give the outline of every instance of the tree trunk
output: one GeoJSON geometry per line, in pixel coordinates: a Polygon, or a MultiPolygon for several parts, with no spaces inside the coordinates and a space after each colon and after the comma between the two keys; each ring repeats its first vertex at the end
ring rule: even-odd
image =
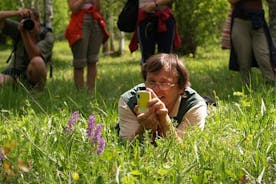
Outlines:
{"type": "Polygon", "coordinates": [[[276,44],[276,3],[269,3],[269,21],[270,29],[272,37],[274,44],[276,44]]]}
{"type": "Polygon", "coordinates": [[[45,25],[50,28],[53,29],[53,1],[51,0],[44,0],[44,9],[45,7],[44,21],[45,25]]]}
{"type": "MultiPolygon", "coordinates": [[[[114,23],[113,18],[113,11],[110,11],[108,19],[109,21],[109,30],[110,36],[109,40],[110,44],[110,54],[114,53],[115,48],[114,47],[114,30],[113,21],[114,23]]],[[[110,0],[111,5],[113,2],[113,0],[110,0]]]]}
{"type": "MultiPolygon", "coordinates": [[[[108,45],[109,41],[108,39],[103,45],[102,48],[102,52],[104,55],[108,55],[109,53],[109,43],[108,45]]],[[[102,11],[101,12],[102,14],[105,18],[105,20],[109,20],[110,19],[106,19],[107,15],[107,13],[102,11]]],[[[110,31],[108,27],[109,33],[110,31]]]]}
{"type": "Polygon", "coordinates": [[[24,0],[19,0],[20,6],[21,7],[25,7],[24,0]]]}
{"type": "Polygon", "coordinates": [[[119,46],[118,55],[121,56],[123,54],[125,42],[125,36],[124,32],[119,31],[121,32],[118,34],[120,34],[119,39],[119,46]]]}

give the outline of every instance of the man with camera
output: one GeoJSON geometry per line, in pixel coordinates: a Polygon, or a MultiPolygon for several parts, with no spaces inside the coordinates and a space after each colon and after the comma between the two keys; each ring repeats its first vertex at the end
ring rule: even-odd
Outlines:
{"type": "Polygon", "coordinates": [[[39,15],[37,11],[33,9],[21,9],[13,11],[0,11],[0,28],[2,31],[2,33],[12,38],[14,42],[14,48],[12,52],[10,57],[7,62],[11,59],[10,65],[0,74],[0,87],[7,83],[14,83],[20,80],[25,80],[29,83],[31,87],[38,88],[40,89],[44,87],[46,81],[47,75],[47,71],[46,64],[51,58],[54,41],[54,37],[52,32],[45,27],[41,26],[39,15]],[[12,17],[19,17],[21,20],[18,22],[8,19],[12,17]]]}

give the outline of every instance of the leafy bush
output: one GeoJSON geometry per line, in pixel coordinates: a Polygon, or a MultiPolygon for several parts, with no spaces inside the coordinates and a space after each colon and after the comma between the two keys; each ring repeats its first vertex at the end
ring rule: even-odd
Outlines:
{"type": "Polygon", "coordinates": [[[178,50],[178,52],[184,54],[195,53],[198,46],[211,40],[213,41],[219,39],[221,30],[227,14],[229,6],[228,2],[224,0],[207,0],[209,1],[195,0],[192,1],[188,0],[175,0],[175,7],[174,14],[176,18],[178,25],[178,29],[183,42],[181,46],[178,50]]]}

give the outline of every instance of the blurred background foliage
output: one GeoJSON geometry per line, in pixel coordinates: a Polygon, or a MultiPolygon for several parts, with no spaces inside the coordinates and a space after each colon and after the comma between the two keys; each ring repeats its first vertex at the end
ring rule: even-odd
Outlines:
{"type": "MultiPolygon", "coordinates": [[[[177,22],[180,35],[183,41],[181,46],[177,51],[180,55],[191,54],[189,53],[195,54],[198,46],[203,46],[210,43],[215,43],[219,44],[221,31],[230,6],[227,0],[210,0],[206,1],[198,0],[175,0],[173,7],[173,12],[177,22]]],[[[15,0],[13,1],[0,1],[0,10],[14,10],[23,7],[33,7],[38,8],[41,14],[42,20],[45,20],[45,3],[51,1],[53,5],[53,29],[57,40],[61,40],[64,39],[64,32],[68,23],[70,14],[66,0],[15,0]]],[[[119,42],[121,35],[116,25],[117,18],[126,0],[119,1],[113,0],[101,0],[101,11],[105,18],[109,30],[112,34],[108,44],[113,52],[117,50],[116,45],[113,51],[114,44],[119,42]]],[[[123,36],[128,40],[132,34],[126,32],[123,36]]],[[[267,6],[265,2],[265,8],[267,11],[267,6]]],[[[2,44],[5,41],[0,40],[2,44]]]]}

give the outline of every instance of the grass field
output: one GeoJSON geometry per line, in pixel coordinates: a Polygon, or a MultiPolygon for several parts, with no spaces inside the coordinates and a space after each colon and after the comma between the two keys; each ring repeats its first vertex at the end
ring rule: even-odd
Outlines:
{"type": "MultiPolygon", "coordinates": [[[[136,84],[142,82],[139,63],[140,53],[129,54],[127,50],[122,57],[115,57],[100,55],[100,61],[98,65],[98,77],[95,91],[93,96],[89,96],[86,91],[78,92],[75,88],[72,76],[72,55],[66,42],[57,42],[54,49],[53,60],[54,65],[53,78],[48,78],[47,84],[44,91],[28,91],[22,85],[1,87],[0,90],[0,183],[121,183],[125,184],[140,183],[270,183],[276,183],[275,141],[276,109],[276,89],[264,86],[259,70],[253,69],[252,86],[248,88],[242,88],[239,74],[228,70],[228,51],[223,51],[216,45],[205,47],[200,47],[195,57],[182,57],[190,71],[192,87],[202,95],[206,95],[216,99],[218,107],[211,107],[205,130],[192,129],[187,132],[183,143],[179,144],[172,139],[159,139],[157,147],[153,147],[146,139],[143,145],[137,141],[132,143],[119,141],[114,127],[117,120],[117,104],[120,94],[136,84]],[[96,150],[98,145],[90,140],[86,135],[89,119],[92,114],[96,116],[96,123],[103,125],[102,136],[105,140],[105,148],[101,154],[97,154],[96,150]],[[65,131],[68,122],[73,112],[79,112],[79,117],[72,132],[65,131]]],[[[10,52],[8,48],[0,46],[0,67],[1,71],[6,65],[5,61],[10,52]]]]}

